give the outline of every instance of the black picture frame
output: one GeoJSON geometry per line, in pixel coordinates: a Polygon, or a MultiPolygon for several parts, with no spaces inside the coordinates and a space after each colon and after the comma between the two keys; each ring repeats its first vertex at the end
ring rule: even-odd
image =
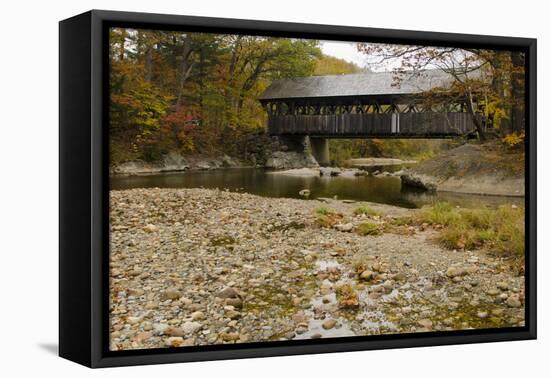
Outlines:
{"type": "Polygon", "coordinates": [[[90,367],[102,367],[288,355],[489,342],[536,339],[536,39],[507,37],[305,24],[93,10],[62,21],[59,25],[59,128],[60,185],[59,200],[59,356],[90,367]],[[108,28],[113,26],[140,28],[233,33],[346,41],[362,41],[440,46],[472,47],[524,51],[526,59],[526,199],[526,224],[527,232],[525,265],[525,327],[342,338],[175,348],[163,350],[108,351],[108,289],[109,237],[108,218],[109,196],[107,112],[108,102],[108,28]]]}

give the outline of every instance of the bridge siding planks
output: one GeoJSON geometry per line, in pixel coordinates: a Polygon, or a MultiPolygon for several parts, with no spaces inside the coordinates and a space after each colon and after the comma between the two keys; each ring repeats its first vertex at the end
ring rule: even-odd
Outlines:
{"type": "Polygon", "coordinates": [[[425,112],[419,113],[399,113],[399,132],[391,132],[392,113],[350,113],[326,115],[270,115],[268,119],[268,130],[271,135],[293,134],[298,135],[317,135],[339,137],[367,136],[378,137],[414,137],[459,136],[475,130],[475,126],[471,114],[458,112],[446,113],[425,112]]]}

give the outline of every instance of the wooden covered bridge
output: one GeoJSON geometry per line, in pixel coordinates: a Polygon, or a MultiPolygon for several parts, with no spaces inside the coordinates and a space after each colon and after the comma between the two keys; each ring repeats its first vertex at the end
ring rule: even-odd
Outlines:
{"type": "Polygon", "coordinates": [[[313,153],[320,164],[326,164],[328,160],[328,138],[450,138],[472,133],[476,130],[472,115],[467,112],[465,101],[454,98],[442,99],[436,103],[425,101],[425,93],[436,88],[443,89],[449,87],[453,81],[450,75],[440,70],[427,70],[420,73],[399,75],[398,80],[393,72],[372,72],[356,74],[304,77],[276,80],[258,97],[268,114],[268,134],[288,138],[298,138],[309,137],[313,153]]]}

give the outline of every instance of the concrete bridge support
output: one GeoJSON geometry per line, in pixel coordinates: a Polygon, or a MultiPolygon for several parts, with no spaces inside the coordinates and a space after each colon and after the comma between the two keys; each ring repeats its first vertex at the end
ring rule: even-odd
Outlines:
{"type": "Polygon", "coordinates": [[[329,150],[328,139],[326,138],[320,138],[310,137],[310,142],[311,150],[312,154],[317,161],[320,166],[329,166],[330,164],[329,150]]]}

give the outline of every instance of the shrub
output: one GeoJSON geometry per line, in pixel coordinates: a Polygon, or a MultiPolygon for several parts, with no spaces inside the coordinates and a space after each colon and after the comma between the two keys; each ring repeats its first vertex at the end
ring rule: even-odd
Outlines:
{"type": "Polygon", "coordinates": [[[315,210],[316,215],[317,213],[316,223],[322,227],[331,227],[337,223],[342,219],[342,215],[334,212],[325,207],[320,207],[315,210]]]}
{"type": "Polygon", "coordinates": [[[357,233],[358,233],[363,236],[370,235],[379,235],[382,233],[380,227],[376,223],[368,222],[363,222],[357,226],[357,233]]]}
{"type": "Polygon", "coordinates": [[[415,219],[412,217],[399,217],[401,218],[396,218],[391,220],[391,224],[397,226],[407,226],[411,225],[415,223],[415,219]]]}
{"type": "Polygon", "coordinates": [[[316,222],[319,226],[324,227],[329,227],[332,225],[330,219],[327,215],[319,214],[317,217],[316,222]]]}
{"type": "Polygon", "coordinates": [[[368,270],[370,265],[372,262],[372,258],[365,254],[361,253],[361,254],[356,255],[353,261],[353,265],[354,271],[358,274],[360,274],[366,270],[368,270]]]}
{"type": "Polygon", "coordinates": [[[332,212],[327,208],[325,207],[319,207],[314,211],[319,215],[327,215],[332,212]]]}
{"type": "Polygon", "coordinates": [[[502,141],[505,145],[511,148],[515,147],[524,143],[525,137],[525,131],[520,131],[522,132],[515,132],[505,135],[502,141]]]}
{"type": "Polygon", "coordinates": [[[376,211],[365,205],[359,207],[354,210],[354,215],[363,215],[376,216],[380,215],[380,213],[376,211]]]}
{"type": "Polygon", "coordinates": [[[358,295],[355,291],[352,286],[348,284],[343,285],[338,287],[336,291],[339,307],[344,308],[354,308],[359,306],[359,299],[358,295]]]}

